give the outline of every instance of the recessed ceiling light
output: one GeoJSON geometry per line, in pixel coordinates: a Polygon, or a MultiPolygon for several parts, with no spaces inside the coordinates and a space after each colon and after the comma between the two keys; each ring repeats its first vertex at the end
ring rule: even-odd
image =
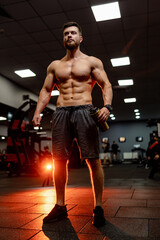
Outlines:
{"type": "Polygon", "coordinates": [[[51,92],[51,96],[59,96],[59,91],[58,90],[54,90],[51,92]]]}
{"type": "Polygon", "coordinates": [[[119,87],[120,86],[126,86],[133,85],[133,79],[126,79],[124,80],[118,80],[119,87]]]}
{"type": "Polygon", "coordinates": [[[33,77],[37,75],[29,69],[23,69],[25,70],[21,70],[13,71],[22,78],[33,77]]]}
{"type": "Polygon", "coordinates": [[[134,118],[139,119],[140,119],[140,116],[137,116],[134,118]]]}
{"type": "Polygon", "coordinates": [[[113,116],[114,118],[114,114],[110,114],[111,119],[113,116]]]}
{"type": "Polygon", "coordinates": [[[128,98],[124,99],[125,104],[126,103],[129,103],[136,102],[136,98],[128,98]]]}
{"type": "Polygon", "coordinates": [[[139,112],[139,109],[134,109],[134,112],[139,112]]]}
{"type": "Polygon", "coordinates": [[[124,57],[120,58],[114,58],[110,60],[112,64],[113,67],[123,66],[128,65],[130,65],[130,61],[129,57],[124,57]]]}
{"type": "Polygon", "coordinates": [[[100,21],[102,21],[114,19],[121,18],[120,10],[119,5],[119,3],[118,2],[115,2],[111,3],[104,4],[93,6],[91,8],[93,12],[95,18],[97,22],[100,21]]]}
{"type": "Polygon", "coordinates": [[[135,115],[138,116],[141,114],[138,112],[136,112],[135,115]]]}
{"type": "Polygon", "coordinates": [[[6,119],[8,118],[1,116],[0,116],[0,121],[8,120],[6,119]]]}
{"type": "Polygon", "coordinates": [[[115,120],[116,118],[115,117],[111,117],[111,120],[115,120]]]}
{"type": "Polygon", "coordinates": [[[39,126],[35,126],[34,129],[35,130],[39,130],[39,126]]]}

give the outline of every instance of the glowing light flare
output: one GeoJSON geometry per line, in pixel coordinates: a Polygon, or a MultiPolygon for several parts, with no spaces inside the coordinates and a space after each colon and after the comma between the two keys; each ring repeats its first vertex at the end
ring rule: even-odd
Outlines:
{"type": "Polygon", "coordinates": [[[46,166],[46,170],[50,170],[48,171],[52,170],[53,167],[51,163],[48,163],[46,166]]]}
{"type": "Polygon", "coordinates": [[[47,171],[48,173],[54,171],[54,165],[52,160],[50,160],[46,159],[43,163],[42,165],[43,171],[44,172],[46,173],[47,171]]]}
{"type": "Polygon", "coordinates": [[[50,197],[48,196],[53,197],[55,196],[55,194],[52,188],[51,189],[43,190],[44,191],[40,193],[40,196],[48,197],[46,196],[50,197]]]}

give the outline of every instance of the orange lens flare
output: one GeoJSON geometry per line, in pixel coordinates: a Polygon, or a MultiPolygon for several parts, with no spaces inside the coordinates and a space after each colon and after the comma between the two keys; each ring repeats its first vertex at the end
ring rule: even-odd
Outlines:
{"type": "Polygon", "coordinates": [[[52,170],[52,166],[53,168],[52,164],[48,163],[46,166],[46,170],[52,170]]]}

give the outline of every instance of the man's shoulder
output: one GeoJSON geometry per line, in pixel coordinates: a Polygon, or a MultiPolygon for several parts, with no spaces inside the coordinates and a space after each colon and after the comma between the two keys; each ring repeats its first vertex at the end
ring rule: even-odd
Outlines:
{"type": "Polygon", "coordinates": [[[49,65],[51,67],[53,67],[57,65],[61,60],[56,60],[52,61],[49,65]]]}
{"type": "Polygon", "coordinates": [[[81,57],[87,60],[88,61],[94,62],[99,61],[101,60],[97,58],[98,57],[88,55],[83,53],[81,53],[81,57]]]}
{"type": "Polygon", "coordinates": [[[47,71],[54,71],[55,70],[57,65],[58,65],[61,60],[56,60],[52,61],[49,65],[48,64],[47,71]]]}
{"type": "Polygon", "coordinates": [[[65,62],[66,60],[67,62],[66,57],[65,55],[63,58],[56,60],[52,61],[49,66],[55,67],[56,66],[59,64],[65,62]]]}
{"type": "Polygon", "coordinates": [[[88,55],[84,55],[86,56],[86,59],[87,57],[89,61],[98,61],[99,59],[97,57],[88,55]]]}
{"type": "Polygon", "coordinates": [[[93,66],[102,65],[102,61],[98,58],[94,56],[88,56],[88,58],[90,62],[93,66]]]}

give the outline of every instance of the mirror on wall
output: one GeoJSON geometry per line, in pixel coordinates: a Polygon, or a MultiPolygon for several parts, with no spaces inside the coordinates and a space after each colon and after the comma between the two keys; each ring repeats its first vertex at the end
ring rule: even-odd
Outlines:
{"type": "Polygon", "coordinates": [[[108,137],[103,137],[102,139],[102,143],[104,143],[109,140],[108,137]]]}
{"type": "Polygon", "coordinates": [[[143,141],[143,137],[142,136],[138,136],[137,138],[136,136],[136,141],[138,142],[142,142],[143,141]]]}
{"type": "Polygon", "coordinates": [[[126,142],[126,138],[124,137],[119,137],[118,139],[120,143],[126,142]]]}

